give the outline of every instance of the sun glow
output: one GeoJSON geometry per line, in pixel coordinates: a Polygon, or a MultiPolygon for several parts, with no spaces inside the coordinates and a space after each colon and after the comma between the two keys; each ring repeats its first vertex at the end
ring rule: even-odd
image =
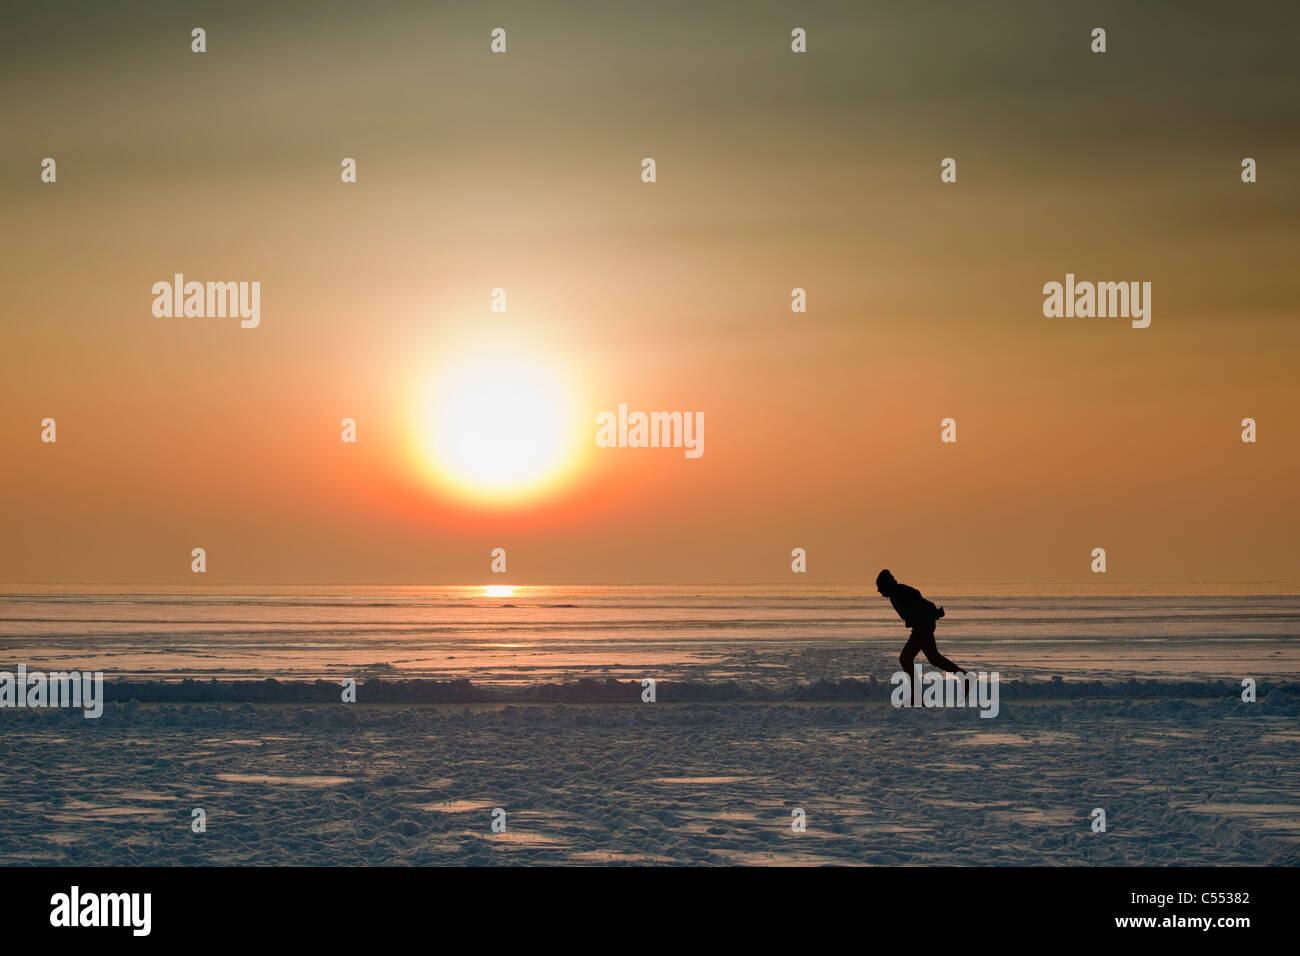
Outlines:
{"type": "Polygon", "coordinates": [[[579,405],[574,391],[558,365],[537,355],[500,349],[460,356],[435,373],[420,400],[416,415],[417,436],[421,457],[436,482],[459,496],[489,503],[508,503],[537,497],[555,489],[576,467],[581,454],[579,405]]]}
{"type": "Polygon", "coordinates": [[[515,593],[515,587],[507,585],[491,585],[483,587],[483,596],[496,598],[507,597],[513,597],[515,593]]]}

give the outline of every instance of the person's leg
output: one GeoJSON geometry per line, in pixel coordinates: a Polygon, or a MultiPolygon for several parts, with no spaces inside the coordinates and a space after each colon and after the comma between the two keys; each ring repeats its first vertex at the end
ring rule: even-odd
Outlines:
{"type": "Polygon", "coordinates": [[[931,630],[921,636],[919,645],[927,660],[934,666],[944,671],[955,673],[963,673],[964,669],[954,663],[938,652],[934,631],[931,630]]]}
{"type": "MultiPolygon", "coordinates": [[[[910,684],[914,685],[913,663],[917,654],[922,648],[922,641],[918,630],[914,629],[911,633],[899,657],[899,663],[910,684]]],[[[919,706],[919,687],[912,686],[913,703],[919,706]]]]}

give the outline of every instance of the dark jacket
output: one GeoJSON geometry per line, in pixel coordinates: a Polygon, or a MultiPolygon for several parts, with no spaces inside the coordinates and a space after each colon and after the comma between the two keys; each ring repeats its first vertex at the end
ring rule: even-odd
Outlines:
{"type": "Polygon", "coordinates": [[[940,616],[936,605],[924,598],[918,590],[909,586],[896,582],[889,598],[892,605],[908,628],[932,629],[940,616]]]}

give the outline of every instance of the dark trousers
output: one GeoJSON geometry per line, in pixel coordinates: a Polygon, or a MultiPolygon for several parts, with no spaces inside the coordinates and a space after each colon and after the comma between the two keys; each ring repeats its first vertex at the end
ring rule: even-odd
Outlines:
{"type": "MultiPolygon", "coordinates": [[[[898,658],[903,671],[908,675],[909,682],[914,680],[913,663],[918,652],[923,653],[930,664],[944,671],[956,673],[961,672],[961,668],[938,652],[935,638],[934,625],[926,627],[917,627],[912,629],[910,636],[898,658]]],[[[913,700],[919,700],[920,688],[913,686],[913,700]]]]}

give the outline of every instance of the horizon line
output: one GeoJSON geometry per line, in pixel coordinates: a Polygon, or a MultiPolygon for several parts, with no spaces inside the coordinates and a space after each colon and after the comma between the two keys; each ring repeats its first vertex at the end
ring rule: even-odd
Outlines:
{"type": "MultiPolygon", "coordinates": [[[[275,583],[248,581],[225,581],[202,585],[188,583],[89,581],[61,582],[21,581],[0,583],[0,592],[28,588],[69,591],[88,588],[139,589],[144,592],[153,589],[174,591],[184,589],[196,594],[219,588],[281,589],[290,588],[475,588],[497,586],[524,588],[576,588],[580,587],[633,588],[657,587],[674,588],[706,587],[759,588],[802,590],[829,588],[861,587],[874,594],[876,584],[871,580],[800,582],[780,581],[717,581],[697,582],[663,581],[613,582],[603,581],[529,582],[490,579],[481,581],[454,583],[400,581],[396,582],[340,582],[306,581],[275,583]]],[[[1104,590],[1100,585],[1053,581],[1039,583],[1004,581],[949,581],[935,580],[923,584],[928,589],[957,588],[1024,588],[1035,592],[1054,587],[1070,590],[1121,594],[1128,591],[1156,589],[1177,594],[1169,589],[1184,587],[1281,588],[1300,593],[1300,581],[1249,581],[1231,580],[1174,582],[1142,581],[1130,582],[1104,590]]]]}

